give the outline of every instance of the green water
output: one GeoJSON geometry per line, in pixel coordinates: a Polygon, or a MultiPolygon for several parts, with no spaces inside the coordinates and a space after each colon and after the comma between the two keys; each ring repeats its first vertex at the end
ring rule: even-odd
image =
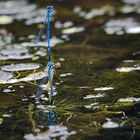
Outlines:
{"type": "MultiPolygon", "coordinates": [[[[59,62],[61,57],[66,60],[61,62],[62,66],[55,71],[54,80],[54,85],[56,85],[57,95],[52,98],[52,105],[56,107],[51,110],[56,115],[53,119],[55,125],[64,126],[68,128],[68,132],[76,131],[76,134],[71,135],[66,139],[75,140],[127,140],[132,139],[136,140],[140,139],[140,106],[139,102],[119,102],[119,98],[126,98],[133,97],[140,98],[140,79],[139,70],[135,70],[130,72],[117,72],[115,68],[127,67],[131,67],[136,64],[140,64],[140,55],[134,56],[131,54],[140,50],[139,44],[140,46],[139,34],[129,34],[125,33],[122,35],[107,35],[104,30],[104,24],[111,19],[126,18],[130,17],[140,21],[139,14],[134,12],[126,14],[121,13],[120,8],[125,5],[119,1],[94,1],[90,0],[86,1],[61,1],[57,2],[53,1],[49,3],[42,1],[37,3],[40,8],[50,4],[55,6],[56,10],[55,20],[52,23],[52,36],[61,37],[61,30],[54,28],[54,23],[56,20],[65,21],[73,21],[75,26],[80,26],[85,27],[85,32],[75,33],[69,35],[70,40],[65,42],[62,44],[58,44],[52,48],[52,56],[53,62],[59,62]],[[86,20],[73,12],[73,7],[79,5],[87,12],[94,7],[101,7],[103,6],[115,8],[115,15],[110,15],[106,14],[86,20]],[[103,124],[107,122],[106,118],[108,118],[112,121],[120,125],[116,128],[103,128],[103,124]],[[95,95],[100,94],[105,96],[98,98],[83,99],[90,94],[95,95]],[[112,90],[96,91],[95,88],[99,88],[101,87],[112,87],[112,90]],[[69,76],[61,77],[61,73],[71,73],[69,76]],[[97,105],[87,108],[84,106],[93,104],[94,103],[98,103],[97,105]],[[124,60],[135,60],[132,62],[124,62],[124,60]]],[[[34,134],[36,135],[47,131],[51,121],[48,118],[48,113],[36,107],[35,100],[30,97],[35,94],[40,80],[37,81],[25,82],[20,82],[13,84],[1,84],[0,105],[0,116],[1,120],[0,129],[0,140],[17,140],[24,139],[25,135],[30,134],[34,134]],[[12,85],[15,92],[4,92],[2,91],[12,85]],[[7,114],[12,115],[9,117],[4,117],[3,114],[7,114]],[[40,132],[36,131],[40,128],[40,132]]],[[[14,21],[13,23],[6,25],[1,25],[0,28],[6,28],[8,31],[13,33],[14,38],[12,43],[18,43],[28,41],[27,35],[38,33],[38,24],[28,26],[23,24],[23,21],[14,21]],[[26,38],[22,41],[18,38],[21,36],[26,38]]],[[[37,63],[42,64],[42,67],[36,71],[42,71],[47,63],[47,57],[45,56],[36,59],[14,60],[1,60],[1,66],[13,63],[37,63]]],[[[35,71],[27,71],[25,72],[15,72],[15,77],[19,74],[18,78],[34,72],[35,71]]],[[[50,105],[48,101],[43,101],[42,105],[50,105]]],[[[30,47],[30,51],[34,54],[34,49],[30,47]]],[[[60,135],[59,137],[53,139],[61,139],[60,135]]]]}

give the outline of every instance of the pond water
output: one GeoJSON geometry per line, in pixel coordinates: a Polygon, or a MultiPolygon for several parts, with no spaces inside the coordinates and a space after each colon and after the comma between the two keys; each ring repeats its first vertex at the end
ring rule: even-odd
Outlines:
{"type": "Polygon", "coordinates": [[[54,0],[51,1],[43,0],[36,2],[32,0],[26,1],[13,0],[9,1],[1,0],[0,3],[0,140],[50,140],[54,139],[67,140],[123,140],[140,139],[140,58],[140,42],[139,38],[140,32],[140,0],[119,0],[115,1],[111,0],[78,0],[74,1],[54,0]],[[51,56],[54,63],[61,62],[61,68],[55,70],[54,75],[54,83],[55,97],[54,95],[50,104],[45,83],[41,82],[47,74],[46,70],[47,60],[47,42],[44,35],[36,47],[34,44],[36,34],[42,26],[42,22],[44,18],[45,8],[52,4],[55,8],[55,12],[51,19],[51,45],[52,49],[51,56]],[[41,103],[37,102],[35,95],[38,89],[38,84],[42,88],[41,103]]]}

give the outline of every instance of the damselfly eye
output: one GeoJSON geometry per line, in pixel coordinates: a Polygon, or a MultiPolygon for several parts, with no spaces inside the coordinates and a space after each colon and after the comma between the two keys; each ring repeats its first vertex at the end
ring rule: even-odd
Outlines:
{"type": "Polygon", "coordinates": [[[54,12],[54,7],[53,6],[49,6],[47,9],[48,13],[51,14],[52,14],[53,10],[54,12]]]}

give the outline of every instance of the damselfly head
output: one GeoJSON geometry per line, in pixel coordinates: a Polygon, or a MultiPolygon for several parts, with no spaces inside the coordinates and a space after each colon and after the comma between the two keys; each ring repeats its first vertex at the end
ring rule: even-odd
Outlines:
{"type": "Polygon", "coordinates": [[[47,14],[51,15],[53,13],[54,9],[54,7],[52,6],[48,6],[47,9],[47,14]]]}

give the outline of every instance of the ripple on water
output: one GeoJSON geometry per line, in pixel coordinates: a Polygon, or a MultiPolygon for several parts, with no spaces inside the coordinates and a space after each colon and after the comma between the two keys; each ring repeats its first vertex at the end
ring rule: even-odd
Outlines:
{"type": "Polygon", "coordinates": [[[56,106],[49,105],[45,105],[39,104],[41,105],[37,105],[37,108],[42,110],[46,110],[44,111],[48,112],[52,111],[52,108],[53,110],[56,106]]]}
{"type": "Polygon", "coordinates": [[[125,18],[123,19],[112,19],[107,22],[104,27],[105,32],[109,35],[115,34],[118,35],[123,35],[124,33],[133,34],[140,33],[140,29],[138,28],[140,28],[140,24],[133,18],[125,18]]]}
{"type": "Polygon", "coordinates": [[[133,63],[135,61],[133,60],[125,60],[122,62],[127,63],[133,63]]]}
{"type": "Polygon", "coordinates": [[[5,114],[1,115],[5,118],[8,118],[12,116],[13,115],[8,114],[5,114]]]}
{"type": "Polygon", "coordinates": [[[73,26],[75,24],[71,21],[67,21],[63,23],[60,21],[56,21],[54,25],[56,29],[57,27],[59,29],[63,28],[67,28],[73,26]]]}
{"type": "Polygon", "coordinates": [[[14,55],[23,54],[28,52],[28,49],[26,48],[20,48],[12,47],[14,48],[9,48],[1,50],[0,54],[5,55],[14,55]]]}
{"type": "Polygon", "coordinates": [[[0,124],[4,123],[3,122],[3,118],[0,118],[0,124]]]}
{"type": "Polygon", "coordinates": [[[79,6],[75,6],[73,10],[73,12],[77,14],[81,17],[85,18],[87,20],[91,19],[95,17],[100,16],[107,14],[110,15],[114,15],[115,14],[114,7],[113,7],[109,5],[110,6],[104,6],[100,8],[94,8],[87,12],[82,10],[83,9],[79,6]]]}
{"type": "Polygon", "coordinates": [[[113,90],[115,88],[113,87],[100,87],[98,88],[94,88],[94,91],[102,91],[113,90]]]}
{"type": "Polygon", "coordinates": [[[14,73],[6,72],[0,70],[0,82],[9,80],[9,79],[13,78],[14,75],[12,74],[14,73]]]}
{"type": "Polygon", "coordinates": [[[10,72],[19,71],[32,70],[34,70],[40,68],[41,65],[36,63],[20,63],[20,64],[6,65],[1,67],[1,70],[6,71],[12,71],[10,72]]]}
{"type": "MultiPolygon", "coordinates": [[[[44,41],[41,41],[36,44],[32,41],[30,42],[24,42],[20,44],[23,45],[25,48],[26,46],[31,47],[38,46],[47,47],[48,42],[44,41]]],[[[51,47],[54,47],[58,44],[64,43],[65,42],[61,39],[55,36],[54,36],[50,39],[50,43],[51,47]]]]}
{"type": "Polygon", "coordinates": [[[136,102],[140,101],[140,98],[132,97],[128,97],[130,98],[121,98],[117,101],[122,102],[136,102]]]}
{"type": "Polygon", "coordinates": [[[83,27],[70,27],[72,28],[67,28],[62,31],[63,34],[70,34],[77,33],[85,31],[85,28],[83,27]]]}
{"type": "Polygon", "coordinates": [[[72,76],[74,74],[70,73],[64,73],[60,74],[60,77],[72,76]]]}
{"type": "Polygon", "coordinates": [[[5,45],[11,43],[13,38],[13,36],[11,32],[7,31],[7,29],[3,28],[1,28],[0,31],[0,43],[1,49],[3,45],[5,48],[5,45]]]}
{"type": "Polygon", "coordinates": [[[13,75],[14,74],[10,75],[12,74],[7,72],[2,72],[2,75],[0,70],[0,76],[1,80],[0,78],[0,84],[11,84],[21,82],[33,81],[42,79],[47,76],[47,72],[46,71],[42,72],[38,72],[30,74],[29,75],[22,78],[16,79],[12,79],[13,75]]]}
{"type": "Polygon", "coordinates": [[[140,0],[121,0],[125,3],[132,4],[140,4],[140,0]]]}
{"type": "Polygon", "coordinates": [[[26,20],[37,15],[37,11],[36,13],[35,11],[37,7],[35,4],[29,4],[26,0],[24,1],[13,0],[13,1],[0,2],[0,15],[4,15],[8,16],[7,15],[14,20],[14,19],[19,20],[19,21],[24,19],[25,20],[26,20]]]}
{"type": "Polygon", "coordinates": [[[47,76],[47,72],[36,72],[38,73],[33,73],[25,77],[18,80],[20,82],[24,81],[28,81],[39,80],[47,76]]]}
{"type": "MultiPolygon", "coordinates": [[[[42,23],[44,21],[44,17],[43,19],[44,15],[45,11],[46,13],[45,9],[41,9],[39,8],[33,11],[28,15],[26,13],[25,19],[26,17],[25,24],[26,25],[31,25],[39,23],[42,23]]],[[[50,20],[51,23],[54,19],[53,14],[50,20]]]]}
{"type": "Polygon", "coordinates": [[[98,93],[97,95],[89,94],[91,95],[87,95],[83,98],[86,99],[99,98],[101,98],[105,96],[105,94],[104,93],[100,94],[102,93],[98,93]]]}
{"type": "Polygon", "coordinates": [[[135,7],[131,5],[126,5],[122,7],[121,11],[123,14],[127,14],[130,13],[135,12],[135,7]]]}
{"type": "Polygon", "coordinates": [[[134,68],[132,67],[124,67],[120,68],[116,68],[116,71],[119,72],[130,72],[134,70],[134,68]]]}
{"type": "MultiPolygon", "coordinates": [[[[44,20],[43,17],[44,17],[45,9],[38,8],[37,5],[32,3],[32,4],[28,2],[28,0],[21,1],[17,0],[13,0],[13,1],[0,2],[0,15],[9,16],[12,20],[16,20],[21,21],[22,19],[25,25],[30,25],[40,23],[44,20]]],[[[51,22],[53,19],[54,18],[51,18],[51,22]]]]}
{"type": "Polygon", "coordinates": [[[96,102],[88,105],[84,105],[85,108],[90,109],[98,109],[99,108],[98,103],[99,102],[96,102]]]}
{"type": "Polygon", "coordinates": [[[37,135],[29,134],[25,135],[24,138],[24,139],[29,140],[50,140],[56,138],[58,138],[62,140],[66,140],[70,135],[75,135],[76,133],[75,131],[71,131],[69,132],[67,127],[59,125],[52,125],[54,126],[49,126],[49,129],[46,131],[42,133],[38,133],[37,135]]]}
{"type": "Polygon", "coordinates": [[[111,119],[107,119],[107,123],[106,121],[102,126],[103,128],[108,129],[118,128],[119,126],[119,124],[110,120],[111,119]]]}
{"type": "Polygon", "coordinates": [[[0,60],[11,60],[9,59],[15,60],[19,60],[32,58],[33,56],[34,55],[30,54],[28,49],[27,46],[23,46],[22,43],[20,44],[14,44],[5,46],[5,49],[1,49],[0,54],[0,60]]]}
{"type": "Polygon", "coordinates": [[[8,93],[15,92],[15,90],[13,89],[4,89],[3,91],[4,93],[8,93]]]}
{"type": "Polygon", "coordinates": [[[13,19],[9,16],[0,16],[0,25],[2,25],[9,24],[13,22],[13,19]]]}
{"type": "Polygon", "coordinates": [[[140,65],[138,63],[137,65],[133,65],[133,67],[126,67],[116,68],[116,71],[119,72],[129,72],[136,71],[140,70],[140,65]]]}

